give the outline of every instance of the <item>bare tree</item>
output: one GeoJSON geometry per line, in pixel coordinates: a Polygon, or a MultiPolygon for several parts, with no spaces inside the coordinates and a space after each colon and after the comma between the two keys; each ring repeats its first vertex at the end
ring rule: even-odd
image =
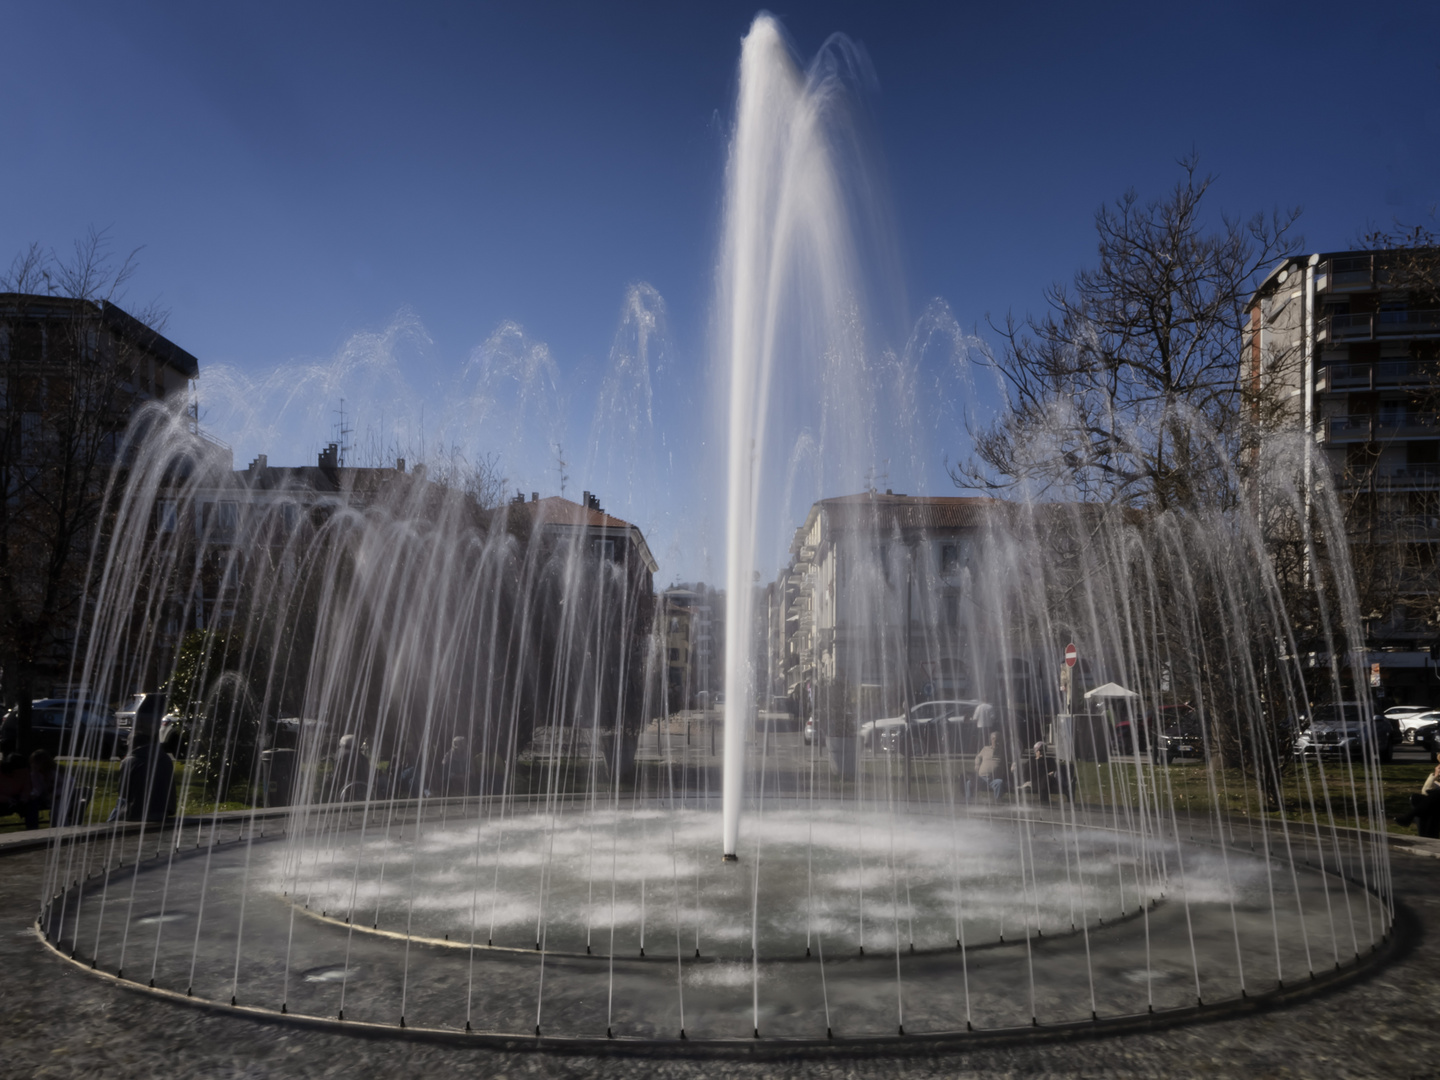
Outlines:
{"type": "Polygon", "coordinates": [[[1132,192],[1096,213],[1099,266],[1078,272],[1070,289],[1060,284],[1048,290],[1049,314],[1021,322],[1006,318],[1001,352],[983,358],[1002,375],[1008,406],[990,427],[972,432],[975,453],[952,473],[958,486],[989,489],[1016,488],[1156,510],[1233,504],[1239,495],[1232,466],[1254,422],[1240,378],[1243,304],[1266,269],[1302,243],[1293,231],[1299,211],[1256,215],[1243,221],[1222,215],[1216,228],[1207,227],[1207,197],[1214,178],[1199,175],[1197,158],[1181,160],[1183,175],[1167,198],[1144,203],[1132,192]]]}
{"type": "Polygon", "coordinates": [[[30,701],[42,687],[54,687],[65,679],[82,610],[87,565],[92,542],[101,533],[103,493],[141,383],[141,363],[164,318],[153,306],[135,319],[113,306],[136,267],[134,253],[118,262],[111,257],[104,233],[93,231],[64,258],[33,245],[18,256],[0,280],[0,536],[0,658],[5,698],[19,705],[16,743],[23,752],[30,743],[30,701]]]}

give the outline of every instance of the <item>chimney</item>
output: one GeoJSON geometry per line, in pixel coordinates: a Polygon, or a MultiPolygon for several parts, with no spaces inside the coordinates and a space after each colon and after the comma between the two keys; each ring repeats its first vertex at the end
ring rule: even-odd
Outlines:
{"type": "Polygon", "coordinates": [[[247,471],[252,473],[265,470],[268,466],[268,460],[266,454],[259,454],[250,464],[247,471]]]}
{"type": "Polygon", "coordinates": [[[591,493],[586,489],[582,494],[582,505],[588,508],[591,503],[591,493]]]}
{"type": "Polygon", "coordinates": [[[531,492],[531,503],[538,503],[539,496],[538,492],[531,492]]]}
{"type": "Polygon", "coordinates": [[[320,468],[334,469],[338,467],[338,445],[335,443],[328,443],[326,449],[319,453],[318,464],[320,468]]]}
{"type": "Polygon", "coordinates": [[[396,471],[403,474],[406,470],[406,460],[402,457],[398,457],[396,461],[396,471]]]}
{"type": "Polygon", "coordinates": [[[521,490],[517,489],[513,500],[513,504],[518,505],[523,505],[525,501],[523,493],[521,490]]]}

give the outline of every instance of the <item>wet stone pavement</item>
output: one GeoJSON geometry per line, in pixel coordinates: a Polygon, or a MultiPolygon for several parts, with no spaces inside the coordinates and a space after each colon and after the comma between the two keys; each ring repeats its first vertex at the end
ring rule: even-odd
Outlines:
{"type": "Polygon", "coordinates": [[[1122,1077],[1141,1076],[1274,1077],[1440,1077],[1440,858],[1392,850],[1395,887],[1404,909],[1394,958],[1308,1000],[1255,1015],[1196,1022],[1154,1031],[929,1053],[826,1057],[821,1059],[699,1060],[662,1055],[597,1058],[578,1054],[499,1050],[351,1036],[208,1012],[152,998],[87,974],[51,955],[30,930],[46,853],[27,850],[0,859],[0,1077],[407,1077],[726,1077],[730,1076],[943,1077],[1122,1077]]]}

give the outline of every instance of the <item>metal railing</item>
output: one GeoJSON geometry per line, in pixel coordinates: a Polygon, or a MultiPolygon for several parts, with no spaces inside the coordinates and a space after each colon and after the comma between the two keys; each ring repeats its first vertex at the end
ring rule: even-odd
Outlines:
{"type": "Polygon", "coordinates": [[[1374,340],[1387,337],[1407,337],[1440,335],[1440,309],[1389,311],[1332,315],[1322,318],[1317,325],[1316,340],[1327,341],[1374,340]]]}
{"type": "Polygon", "coordinates": [[[1440,465],[1434,466],[1410,466],[1381,469],[1365,472],[1336,472],[1331,475],[1337,488],[1348,490],[1372,488],[1377,491],[1428,490],[1440,488],[1440,465]]]}
{"type": "Polygon", "coordinates": [[[1440,383],[1440,368],[1428,363],[1412,360],[1391,360],[1374,363],[1332,364],[1320,368],[1317,377],[1317,389],[1321,392],[1344,389],[1371,389],[1383,387],[1422,386],[1435,382],[1440,383]]]}
{"type": "Polygon", "coordinates": [[[1400,438],[1440,438],[1440,414],[1430,413],[1411,414],[1397,413],[1377,415],[1363,414],[1330,417],[1322,420],[1316,431],[1316,441],[1324,443],[1339,443],[1390,440],[1400,438]]]}

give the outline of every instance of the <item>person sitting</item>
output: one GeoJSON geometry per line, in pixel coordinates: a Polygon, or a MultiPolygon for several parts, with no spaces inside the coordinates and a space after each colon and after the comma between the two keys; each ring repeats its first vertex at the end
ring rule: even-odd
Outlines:
{"type": "MultiPolygon", "coordinates": [[[[57,784],[57,769],[54,759],[50,753],[42,748],[32,752],[29,763],[30,792],[22,810],[27,830],[38,829],[40,810],[53,810],[55,792],[57,784]]],[[[52,824],[54,815],[52,811],[52,824]]]]}
{"type": "Polygon", "coordinates": [[[159,822],[173,814],[175,809],[174,760],[158,740],[156,726],[153,722],[147,723],[137,718],[129,750],[121,763],[119,778],[119,798],[108,820],[159,822]]]}
{"type": "Polygon", "coordinates": [[[464,736],[454,736],[449,751],[441,758],[440,769],[442,795],[458,797],[468,794],[469,788],[470,762],[467,740],[464,736]]]}
{"type": "Polygon", "coordinates": [[[1395,820],[1397,824],[1407,827],[1413,823],[1418,823],[1418,836],[1430,838],[1440,838],[1440,754],[1436,754],[1437,764],[1425,780],[1419,793],[1410,795],[1411,809],[1410,813],[1398,816],[1395,820]]]}
{"type": "Polygon", "coordinates": [[[365,745],[358,743],[355,734],[345,734],[340,739],[336,750],[331,777],[331,801],[351,801],[365,799],[370,788],[372,764],[365,745]]]}
{"type": "Polygon", "coordinates": [[[1044,741],[1038,741],[1033,745],[1031,754],[1024,760],[1016,763],[1015,770],[1017,796],[1020,792],[1026,792],[1043,803],[1048,804],[1052,791],[1058,792],[1054,761],[1047,756],[1044,741]]]}
{"type": "Polygon", "coordinates": [[[30,776],[24,757],[18,753],[8,753],[0,757],[0,816],[20,813],[23,817],[30,790],[30,776]]]}
{"type": "Polygon", "coordinates": [[[967,781],[966,790],[967,798],[972,797],[982,786],[989,788],[993,800],[997,801],[1003,797],[1006,789],[1006,764],[1001,742],[1000,733],[996,731],[991,733],[987,744],[983,746],[974,759],[976,774],[974,782],[967,781]]]}

